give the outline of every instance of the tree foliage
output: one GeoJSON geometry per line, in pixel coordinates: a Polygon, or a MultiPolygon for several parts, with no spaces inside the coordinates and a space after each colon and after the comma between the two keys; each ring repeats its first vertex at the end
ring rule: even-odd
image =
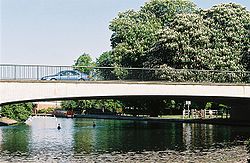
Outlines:
{"type": "Polygon", "coordinates": [[[153,0],[145,4],[139,11],[129,10],[125,12],[119,14],[118,17],[112,20],[110,25],[110,29],[113,33],[111,37],[111,44],[113,49],[113,53],[115,60],[115,64],[124,67],[143,67],[145,60],[147,57],[147,53],[153,45],[157,42],[158,38],[157,32],[167,26],[176,14],[181,13],[189,13],[195,11],[195,6],[192,2],[180,0],[153,0]]]}
{"type": "MultiPolygon", "coordinates": [[[[161,79],[173,81],[174,78],[178,81],[186,81],[231,82],[240,82],[249,80],[246,76],[245,71],[249,70],[250,66],[250,36],[250,15],[248,10],[240,5],[232,3],[226,4],[221,4],[213,7],[207,10],[198,10],[192,2],[181,0],[152,0],[147,3],[138,11],[130,10],[119,14],[110,24],[110,28],[113,33],[111,37],[112,52],[111,54],[114,59],[113,66],[134,67],[160,67],[162,71],[158,71],[156,77],[161,79]],[[239,73],[231,73],[226,72],[222,73],[193,72],[181,71],[183,72],[173,71],[176,69],[216,70],[221,71],[239,71],[239,73]]],[[[123,71],[117,71],[124,77],[123,71]]]]}
{"type": "Polygon", "coordinates": [[[112,51],[107,51],[103,53],[98,57],[100,58],[97,58],[96,62],[96,66],[99,67],[112,67],[114,63],[114,59],[112,55],[112,51]]]}
{"type": "Polygon", "coordinates": [[[158,20],[153,16],[146,13],[136,12],[131,10],[126,12],[119,14],[118,18],[114,19],[110,24],[110,28],[113,32],[111,39],[111,44],[113,48],[114,57],[117,65],[125,67],[142,67],[143,59],[145,53],[153,43],[157,39],[155,34],[161,26],[158,20]]]}
{"type": "Polygon", "coordinates": [[[148,62],[154,64],[148,65],[151,67],[158,66],[166,64],[168,66],[172,68],[179,69],[208,69],[209,64],[208,66],[205,59],[208,59],[207,50],[203,48],[209,44],[208,34],[209,36],[209,28],[205,26],[204,22],[201,16],[197,14],[180,14],[176,16],[173,22],[171,22],[169,26],[162,30],[159,34],[159,39],[157,43],[151,52],[148,62]]]}
{"type": "Polygon", "coordinates": [[[115,73],[113,68],[110,67],[113,67],[115,62],[114,63],[114,58],[112,54],[112,51],[108,51],[103,53],[102,53],[96,61],[96,66],[99,67],[105,67],[103,68],[97,69],[97,74],[99,78],[107,80],[112,80],[117,79],[117,77],[116,73],[115,73]]]}
{"type": "Polygon", "coordinates": [[[32,110],[34,106],[32,103],[19,103],[21,104],[16,104],[4,105],[1,110],[1,114],[6,117],[17,120],[17,121],[22,122],[28,119],[29,115],[30,117],[32,113],[32,110]]]}
{"type": "MultiPolygon", "coordinates": [[[[152,49],[148,63],[155,63],[151,66],[161,67],[164,71],[160,74],[167,74],[168,70],[175,69],[190,69],[205,70],[240,71],[239,73],[212,73],[206,72],[198,75],[193,73],[187,74],[186,78],[191,77],[196,79],[190,81],[202,81],[225,82],[231,81],[236,82],[241,82],[246,80],[245,78],[244,72],[248,70],[249,58],[247,58],[249,46],[249,35],[250,13],[244,8],[242,6],[231,3],[229,4],[223,4],[215,6],[208,10],[201,10],[200,12],[191,14],[178,14],[168,27],[162,30],[159,34],[159,40],[152,49]]],[[[185,78],[185,73],[174,74],[173,75],[185,78]]],[[[180,81],[188,81],[184,79],[180,81]]]]}
{"type": "Polygon", "coordinates": [[[141,8],[141,12],[145,13],[149,13],[155,16],[161,22],[161,26],[163,27],[168,26],[169,23],[173,21],[176,15],[176,14],[187,13],[192,13],[197,10],[195,4],[187,0],[152,0],[148,2],[141,8]]]}
{"type": "Polygon", "coordinates": [[[94,68],[95,64],[92,60],[92,59],[89,54],[83,53],[85,54],[83,54],[80,56],[78,58],[75,62],[76,63],[72,66],[76,66],[76,69],[87,74],[91,74],[90,73],[92,69],[93,66],[94,68]]]}
{"type": "Polygon", "coordinates": [[[247,53],[250,46],[250,39],[249,35],[250,29],[250,12],[245,8],[240,5],[232,3],[227,4],[223,4],[216,6],[212,7],[211,9],[206,11],[202,11],[201,14],[206,21],[207,19],[207,25],[211,31],[211,39],[210,37],[212,51],[215,59],[211,61],[215,69],[226,70],[231,70],[236,71],[241,70],[246,68],[246,63],[244,63],[248,61],[243,58],[247,53]],[[221,61],[218,63],[216,63],[216,60],[221,61]]]}
{"type": "Polygon", "coordinates": [[[111,99],[103,99],[101,100],[73,100],[63,101],[61,105],[62,107],[68,110],[72,110],[75,112],[80,114],[84,112],[82,111],[85,111],[85,113],[96,113],[107,112],[112,113],[110,112],[116,113],[121,112],[123,107],[122,103],[120,101],[111,99]]]}

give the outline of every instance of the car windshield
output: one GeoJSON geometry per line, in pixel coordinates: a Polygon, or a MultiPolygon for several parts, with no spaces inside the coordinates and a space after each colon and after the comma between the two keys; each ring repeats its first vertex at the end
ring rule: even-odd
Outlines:
{"type": "Polygon", "coordinates": [[[79,75],[79,73],[74,71],[62,71],[58,73],[55,75],[62,76],[74,76],[79,75]]]}
{"type": "Polygon", "coordinates": [[[72,75],[78,75],[80,74],[74,71],[71,71],[72,75]]]}

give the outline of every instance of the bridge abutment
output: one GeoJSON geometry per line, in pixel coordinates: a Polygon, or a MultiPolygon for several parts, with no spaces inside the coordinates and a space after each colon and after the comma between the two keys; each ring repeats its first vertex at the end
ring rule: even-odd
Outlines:
{"type": "Polygon", "coordinates": [[[231,105],[230,115],[230,119],[234,121],[245,121],[250,122],[250,100],[248,99],[242,99],[240,100],[234,100],[234,101],[231,105]]]}

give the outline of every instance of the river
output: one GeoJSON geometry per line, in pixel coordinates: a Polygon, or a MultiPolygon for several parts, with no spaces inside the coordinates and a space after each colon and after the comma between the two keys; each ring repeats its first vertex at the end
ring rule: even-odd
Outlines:
{"type": "Polygon", "coordinates": [[[241,150],[245,150],[241,143],[250,137],[250,127],[246,127],[219,125],[199,124],[175,123],[155,123],[143,121],[116,120],[86,119],[75,119],[59,118],[55,119],[41,117],[37,119],[33,119],[32,125],[0,126],[0,162],[91,162],[143,162],[147,162],[147,156],[150,162],[165,162],[170,157],[183,157],[183,155],[188,155],[196,153],[208,155],[208,153],[224,149],[241,150]],[[60,124],[62,128],[58,131],[57,124],[60,124]],[[93,128],[93,122],[97,125],[93,128]],[[150,157],[158,157],[156,160],[150,157]],[[134,157],[136,159],[127,160],[134,157]]]}

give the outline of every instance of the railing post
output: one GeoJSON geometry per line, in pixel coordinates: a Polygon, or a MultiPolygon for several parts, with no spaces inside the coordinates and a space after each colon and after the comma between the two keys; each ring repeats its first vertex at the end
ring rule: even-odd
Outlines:
{"type": "Polygon", "coordinates": [[[39,80],[39,66],[37,64],[37,80],[39,80]]]}
{"type": "MultiPolygon", "coordinates": [[[[60,73],[62,71],[62,67],[60,65],[59,70],[60,73]]],[[[60,75],[60,79],[61,79],[61,75],[59,74],[60,75]]]]}
{"type": "Polygon", "coordinates": [[[144,81],[144,69],[142,69],[142,81],[144,81]]]}
{"type": "Polygon", "coordinates": [[[16,77],[16,65],[14,65],[14,80],[18,79],[16,77]]]}

